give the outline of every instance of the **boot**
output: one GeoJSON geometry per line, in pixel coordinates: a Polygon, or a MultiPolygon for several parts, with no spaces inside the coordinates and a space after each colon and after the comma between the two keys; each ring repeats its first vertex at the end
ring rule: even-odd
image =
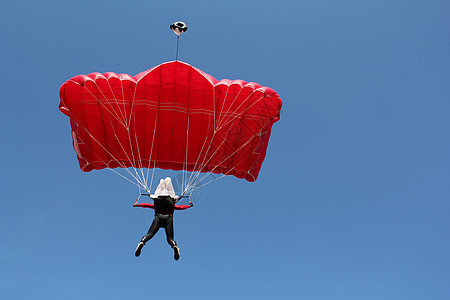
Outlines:
{"type": "Polygon", "coordinates": [[[178,247],[176,246],[173,247],[174,251],[174,258],[176,261],[179,260],[180,256],[180,251],[178,247]]]}
{"type": "Polygon", "coordinates": [[[140,256],[141,252],[142,249],[145,244],[144,242],[140,242],[137,247],[135,251],[135,255],[136,257],[140,256]]]}

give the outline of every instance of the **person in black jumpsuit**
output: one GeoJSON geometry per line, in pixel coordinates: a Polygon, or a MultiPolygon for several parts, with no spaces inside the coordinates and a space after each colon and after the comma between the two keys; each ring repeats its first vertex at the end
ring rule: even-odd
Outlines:
{"type": "Polygon", "coordinates": [[[173,215],[174,210],[184,210],[193,206],[191,202],[187,205],[176,205],[176,199],[175,199],[168,195],[160,195],[153,199],[155,204],[143,203],[140,204],[136,202],[133,206],[136,207],[140,207],[151,208],[155,210],[155,217],[146,235],[142,237],[142,238],[135,251],[135,256],[138,257],[139,256],[144,245],[157,233],[160,228],[164,228],[166,235],[168,244],[174,249],[174,256],[175,260],[179,260],[180,254],[179,249],[174,239],[173,215]]]}

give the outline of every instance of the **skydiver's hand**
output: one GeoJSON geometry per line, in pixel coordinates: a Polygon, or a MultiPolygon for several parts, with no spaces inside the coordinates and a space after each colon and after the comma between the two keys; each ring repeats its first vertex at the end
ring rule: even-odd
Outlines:
{"type": "Polygon", "coordinates": [[[136,201],[133,205],[133,207],[138,207],[138,200],[136,200],[136,201]]]}
{"type": "Polygon", "coordinates": [[[192,207],[193,207],[193,203],[189,201],[189,206],[192,207]]]}

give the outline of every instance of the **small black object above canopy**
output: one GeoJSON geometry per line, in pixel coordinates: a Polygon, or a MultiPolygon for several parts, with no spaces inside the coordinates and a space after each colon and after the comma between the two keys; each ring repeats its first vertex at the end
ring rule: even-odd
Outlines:
{"type": "Polygon", "coordinates": [[[170,25],[170,29],[178,36],[182,33],[186,31],[187,31],[188,27],[187,26],[184,22],[180,21],[177,21],[170,25]]]}

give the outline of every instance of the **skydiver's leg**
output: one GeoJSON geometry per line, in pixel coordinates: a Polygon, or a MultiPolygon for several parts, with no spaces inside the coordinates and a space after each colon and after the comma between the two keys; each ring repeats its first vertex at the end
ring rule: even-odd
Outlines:
{"type": "Polygon", "coordinates": [[[168,220],[166,224],[165,229],[167,240],[169,244],[174,250],[174,259],[177,260],[178,260],[180,256],[180,252],[174,239],[174,234],[173,217],[171,216],[169,220],[168,220]]]}
{"type": "Polygon", "coordinates": [[[174,240],[174,229],[173,222],[173,218],[171,215],[170,219],[168,219],[165,227],[165,231],[168,244],[173,248],[173,247],[177,245],[175,241],[174,240]]]}
{"type": "Polygon", "coordinates": [[[155,218],[152,223],[146,235],[142,238],[135,251],[135,255],[136,257],[140,256],[141,251],[146,242],[150,240],[157,232],[158,231],[160,226],[159,224],[159,220],[157,216],[155,216],[155,218]]]}
{"type": "Polygon", "coordinates": [[[158,231],[160,226],[159,225],[159,220],[158,216],[155,216],[155,218],[152,223],[147,233],[141,240],[144,244],[150,240],[158,231]]]}

